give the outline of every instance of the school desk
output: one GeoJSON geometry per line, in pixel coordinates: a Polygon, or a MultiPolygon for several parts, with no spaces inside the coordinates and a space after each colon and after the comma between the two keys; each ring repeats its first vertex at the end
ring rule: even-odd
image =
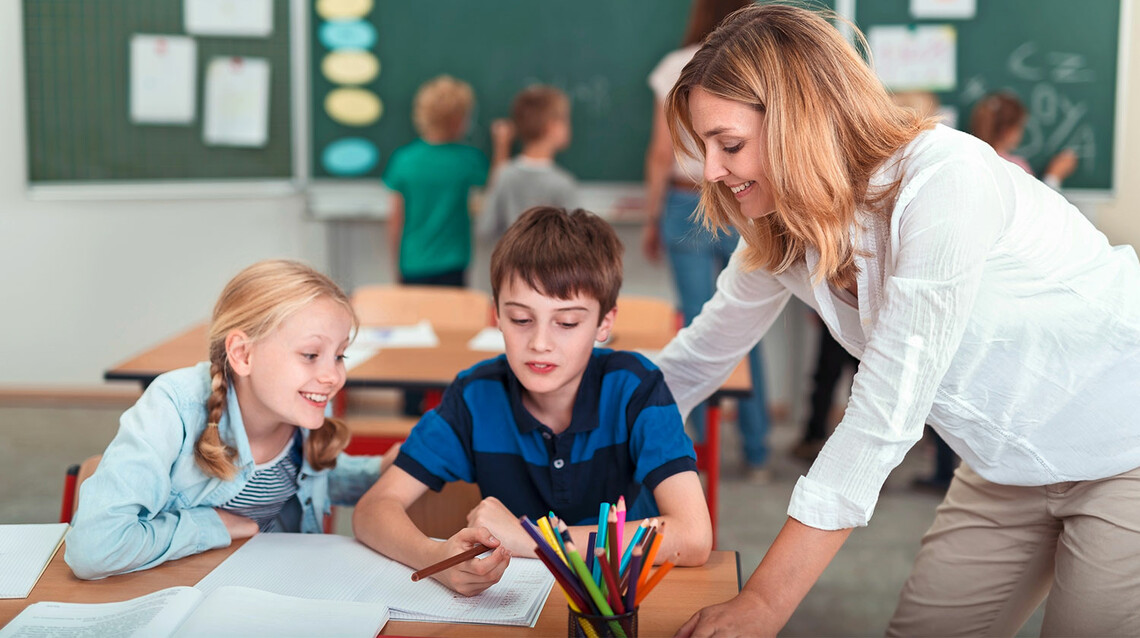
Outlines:
{"type": "MultiPolygon", "coordinates": [[[[193,586],[245,542],[239,541],[227,548],[218,549],[163,564],[151,569],[94,581],[83,581],[76,578],[63,560],[63,547],[58,551],[28,598],[0,600],[0,627],[5,625],[29,604],[42,601],[93,603],[124,601],[173,586],[193,586]]],[[[739,558],[736,552],[714,551],[705,566],[673,569],[645,600],[639,613],[639,625],[641,636],[671,636],[691,615],[701,608],[727,600],[736,594],[740,587],[739,558]]],[[[389,621],[381,635],[429,636],[500,637],[558,636],[566,634],[567,608],[565,599],[556,587],[552,590],[534,628],[389,621]]]]}

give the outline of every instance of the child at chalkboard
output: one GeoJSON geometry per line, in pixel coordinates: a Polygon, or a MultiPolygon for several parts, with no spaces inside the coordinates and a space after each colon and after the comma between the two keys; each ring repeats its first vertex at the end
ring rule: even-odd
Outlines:
{"type": "Polygon", "coordinates": [[[150,568],[165,562],[226,545],[261,532],[320,532],[331,504],[352,505],[372,484],[397,452],[393,448],[384,459],[342,454],[350,439],[346,424],[325,417],[327,405],[345,383],[344,352],[358,321],[344,292],[328,278],[303,264],[273,259],[248,266],[228,283],[216,304],[209,329],[209,361],[160,375],[121,419],[119,431],[106,450],[95,473],[81,486],[79,503],[66,544],[65,560],[79,578],[92,579],[150,568]]]}
{"type": "Polygon", "coordinates": [[[496,121],[492,131],[497,155],[508,156],[512,136],[516,133],[522,143],[521,153],[498,171],[483,205],[478,224],[478,233],[483,239],[497,241],[511,224],[525,211],[536,206],[551,206],[572,209],[577,207],[577,185],[573,176],[554,162],[555,155],[569,146],[571,137],[570,102],[567,96],[557,88],[543,85],[533,85],[520,92],[513,100],[511,121],[496,121]]]}
{"type": "Polygon", "coordinates": [[[420,87],[414,98],[413,121],[421,138],[393,152],[382,180],[391,192],[389,226],[389,245],[401,284],[463,286],[471,256],[471,229],[468,200],[471,189],[485,184],[489,170],[487,157],[480,151],[459,141],[466,136],[474,103],[474,93],[467,83],[444,75],[429,81],[420,87]]]}
{"type": "MultiPolygon", "coordinates": [[[[1021,143],[1029,113],[1017,96],[1007,92],[997,92],[987,95],[977,102],[972,112],[970,122],[970,132],[990,145],[1002,157],[1024,169],[1027,173],[1034,174],[1032,169],[1025,158],[1013,153],[1021,143]]],[[[1078,162],[1076,154],[1070,149],[1063,149],[1050,160],[1041,179],[1054,190],[1059,190],[1063,181],[1076,169],[1078,162]]]]}

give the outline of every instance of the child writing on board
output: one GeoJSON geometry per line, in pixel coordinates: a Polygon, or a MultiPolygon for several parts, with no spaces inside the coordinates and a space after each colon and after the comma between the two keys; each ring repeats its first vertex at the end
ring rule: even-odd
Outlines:
{"type": "Polygon", "coordinates": [[[393,152],[382,181],[391,192],[388,236],[390,250],[402,284],[464,286],[471,255],[471,227],[468,202],[471,189],[485,184],[489,170],[487,158],[481,151],[459,142],[467,135],[475,95],[468,84],[445,75],[436,78],[421,86],[414,99],[413,120],[421,138],[393,152]]]}
{"type": "Polygon", "coordinates": [[[641,518],[657,517],[668,524],[657,559],[675,556],[678,565],[701,565],[707,560],[712,544],[711,521],[696,469],[694,450],[671,395],[655,365],[639,354],[594,348],[609,337],[618,311],[616,302],[622,279],[621,243],[610,225],[589,212],[540,207],[527,211],[508,230],[493,252],[491,267],[493,302],[506,353],[461,372],[445,393],[441,405],[421,418],[404,444],[393,468],[360,500],[352,519],[356,536],[371,548],[418,569],[481,543],[495,551],[432,576],[459,593],[472,596],[498,581],[512,556],[533,556],[534,543],[518,523],[518,516],[540,517],[552,511],[567,523],[578,547],[585,548],[601,502],[614,503],[622,496],[629,505],[624,538],[631,538],[641,518]],[[408,517],[405,510],[425,492],[459,480],[477,483],[484,498],[467,516],[469,526],[442,543],[427,538],[408,517]]]}
{"type": "MultiPolygon", "coordinates": [[[[1003,158],[1017,165],[1030,174],[1035,174],[1025,157],[1014,154],[1021,142],[1030,113],[1016,96],[1007,92],[996,92],[987,95],[977,102],[971,114],[970,123],[970,132],[990,145],[1003,158]]],[[[1075,171],[1079,160],[1072,149],[1064,149],[1052,157],[1040,179],[1055,190],[1060,190],[1063,181],[1075,171]]]]}
{"type": "Polygon", "coordinates": [[[319,532],[331,504],[352,504],[373,484],[391,457],[352,457],[342,453],[350,438],[346,424],[325,417],[327,405],[345,383],[344,352],[358,323],[347,296],[329,278],[298,262],[277,260],[259,262],[243,270],[227,284],[215,306],[209,330],[209,361],[160,375],[121,419],[120,430],[107,448],[95,473],[81,485],[79,503],[66,544],[65,560],[79,578],[92,579],[149,568],[166,561],[220,547],[261,532],[319,532]]]}
{"type": "Polygon", "coordinates": [[[578,200],[577,185],[573,175],[555,163],[555,156],[569,145],[571,139],[570,100],[561,90],[550,86],[534,85],[523,90],[513,99],[511,122],[497,122],[492,131],[497,155],[508,156],[512,133],[517,135],[522,143],[521,153],[499,169],[484,201],[478,224],[478,235],[484,239],[497,241],[512,223],[527,209],[542,205],[574,209],[578,200]]]}

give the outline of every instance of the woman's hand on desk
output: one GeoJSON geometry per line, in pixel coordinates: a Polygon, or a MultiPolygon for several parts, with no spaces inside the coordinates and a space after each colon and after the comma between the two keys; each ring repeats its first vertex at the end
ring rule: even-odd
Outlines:
{"type": "Polygon", "coordinates": [[[465,596],[472,596],[482,592],[500,580],[510,560],[511,553],[486,527],[470,527],[462,529],[441,545],[441,552],[438,560],[443,560],[461,553],[471,548],[478,543],[495,548],[491,554],[483,558],[475,558],[431,576],[447,587],[465,596]]]}
{"type": "Polygon", "coordinates": [[[714,636],[743,636],[759,638],[776,635],[781,624],[769,611],[763,600],[748,590],[742,590],[737,596],[724,603],[702,609],[689,619],[678,631],[675,638],[704,638],[714,636]]]}
{"type": "Polygon", "coordinates": [[[514,515],[510,510],[495,497],[486,497],[467,514],[468,527],[487,527],[514,556],[534,557],[535,542],[525,531],[519,521],[519,517],[514,515]]]}
{"type": "Polygon", "coordinates": [[[241,516],[219,508],[214,508],[218,514],[230,535],[232,541],[251,537],[259,532],[259,527],[257,523],[249,518],[241,516]]]}

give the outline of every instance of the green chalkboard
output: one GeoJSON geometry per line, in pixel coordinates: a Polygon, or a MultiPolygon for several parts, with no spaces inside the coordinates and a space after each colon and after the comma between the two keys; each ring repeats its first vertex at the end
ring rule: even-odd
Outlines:
{"type": "Polygon", "coordinates": [[[375,44],[369,49],[379,57],[380,75],[361,87],[377,95],[385,106],[378,122],[364,126],[346,126],[330,118],[324,107],[326,96],[338,87],[324,75],[320,66],[330,50],[327,34],[323,42],[321,30],[327,22],[315,9],[311,17],[313,176],[331,177],[321,157],[329,145],[343,138],[359,137],[374,143],[379,152],[379,162],[361,176],[379,177],[390,152],[416,138],[411,112],[413,96],[419,84],[444,72],[472,84],[478,104],[468,141],[489,151],[489,125],[492,119],[507,116],[513,95],[529,84],[539,82],[555,85],[567,92],[572,102],[573,143],[558,159],[581,180],[641,181],[654,100],[645,80],[662,55],[679,46],[689,9],[689,0],[577,0],[573,2],[518,0],[475,2],[468,0],[438,0],[431,2],[377,2],[362,20],[375,31],[375,44]]]}
{"type": "Polygon", "coordinates": [[[981,96],[996,89],[1015,92],[1031,111],[1020,153],[1026,157],[1039,173],[1050,158],[1062,148],[1072,148],[1081,159],[1077,171],[1065,181],[1065,188],[1111,191],[1113,187],[1118,54],[1121,7],[1119,0],[1074,1],[1070,0],[978,0],[975,18],[963,20],[914,20],[910,13],[910,0],[857,0],[855,22],[867,34],[877,25],[949,24],[957,29],[957,85],[953,91],[936,93],[944,105],[956,108],[959,128],[967,129],[971,110],[981,96]]]}
{"type": "Polygon", "coordinates": [[[287,179],[293,177],[289,7],[288,0],[274,1],[274,32],[268,38],[197,37],[197,118],[188,126],[134,125],[129,118],[129,45],[133,33],[184,35],[182,0],[23,0],[28,180],[31,184],[125,182],[147,182],[177,180],[287,179]],[[268,58],[271,67],[268,145],[261,148],[208,147],[202,140],[203,78],[208,61],[216,56],[246,56],[268,58]]]}

